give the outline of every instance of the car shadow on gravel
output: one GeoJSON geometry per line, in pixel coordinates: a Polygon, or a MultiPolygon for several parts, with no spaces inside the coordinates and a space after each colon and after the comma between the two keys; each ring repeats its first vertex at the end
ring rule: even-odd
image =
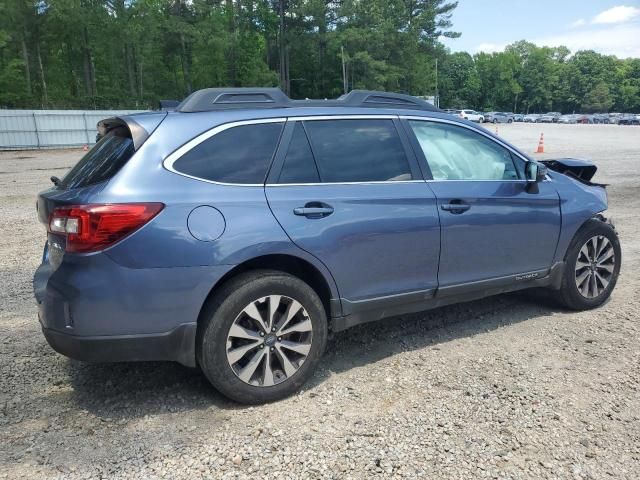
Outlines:
{"type": "MultiPolygon", "coordinates": [[[[336,334],[329,340],[326,353],[318,371],[304,389],[312,388],[320,384],[333,372],[339,372],[369,364],[399,353],[444,343],[462,337],[469,337],[561,310],[545,292],[536,290],[503,295],[406,316],[391,318],[358,326],[336,334]]],[[[107,364],[91,364],[73,361],[67,361],[67,372],[73,389],[72,398],[78,406],[106,420],[133,419],[164,412],[175,412],[216,407],[222,410],[241,409],[245,407],[228,400],[214,389],[199,370],[167,362],[150,362],[107,364]]]]}
{"type": "Polygon", "coordinates": [[[389,318],[373,323],[360,325],[337,334],[330,340],[324,362],[319,373],[309,383],[309,388],[321,383],[323,378],[334,372],[340,372],[369,364],[400,353],[444,344],[459,338],[470,337],[553,313],[566,311],[553,298],[547,289],[532,289],[495,296],[471,302],[457,304],[406,316],[389,318]]]}
{"type": "Polygon", "coordinates": [[[73,388],[72,399],[81,408],[106,420],[134,419],[150,415],[210,408],[212,406],[227,409],[240,408],[237,404],[227,399],[217,392],[198,369],[186,367],[176,363],[166,362],[140,362],[105,364],[93,364],[68,360],[67,365],[67,373],[73,388]]]}

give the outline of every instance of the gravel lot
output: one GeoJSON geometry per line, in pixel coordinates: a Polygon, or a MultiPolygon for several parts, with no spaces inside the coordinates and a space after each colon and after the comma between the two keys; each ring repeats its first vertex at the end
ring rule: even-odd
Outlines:
{"type": "Polygon", "coordinates": [[[611,300],[599,310],[579,313],[562,311],[541,292],[510,294],[355,328],[337,335],[329,343],[322,367],[300,395],[269,405],[249,408],[233,404],[214,391],[198,371],[167,363],[92,365],[71,361],[51,351],[40,332],[31,287],[32,274],[39,262],[45,237],[44,227],[36,222],[35,193],[49,186],[49,175],[62,175],[82,154],[81,150],[0,152],[0,225],[4,231],[0,259],[0,478],[341,478],[621,478],[640,479],[640,239],[640,128],[603,125],[499,125],[499,133],[526,151],[534,152],[541,131],[545,131],[546,158],[573,156],[592,159],[601,168],[595,179],[609,184],[609,201],[623,243],[623,272],[611,300]]]}

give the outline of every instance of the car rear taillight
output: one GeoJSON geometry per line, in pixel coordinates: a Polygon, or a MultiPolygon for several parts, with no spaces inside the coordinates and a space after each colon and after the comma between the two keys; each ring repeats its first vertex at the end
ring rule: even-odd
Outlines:
{"type": "Polygon", "coordinates": [[[117,242],[141,227],[148,222],[164,208],[163,203],[127,203],[123,204],[90,204],[56,208],[50,216],[48,227],[48,232],[66,236],[66,252],[84,253],[99,251],[117,242]]]}

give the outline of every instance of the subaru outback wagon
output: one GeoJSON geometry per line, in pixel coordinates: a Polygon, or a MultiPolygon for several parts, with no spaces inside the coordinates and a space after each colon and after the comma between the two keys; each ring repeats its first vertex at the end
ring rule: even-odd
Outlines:
{"type": "Polygon", "coordinates": [[[238,402],[257,403],[283,398],[300,388],[319,364],[329,332],[388,317],[531,287],[549,287],[566,307],[583,310],[599,306],[611,295],[620,269],[621,253],[617,234],[605,215],[608,200],[603,186],[590,182],[597,167],[584,161],[568,159],[537,162],[476,124],[449,116],[413,96],[356,90],[336,100],[291,100],[278,89],[204,89],[189,96],[173,111],[131,115],[102,121],[102,138],[60,181],[37,197],[38,217],[48,230],[43,259],[33,279],[40,320],[48,344],[64,355],[84,361],[174,361],[199,368],[219,391],[238,402]]]}

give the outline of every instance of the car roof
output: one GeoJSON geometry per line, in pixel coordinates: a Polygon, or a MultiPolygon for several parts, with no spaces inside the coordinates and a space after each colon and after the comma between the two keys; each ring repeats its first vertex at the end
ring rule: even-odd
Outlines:
{"type": "MultiPolygon", "coordinates": [[[[144,124],[145,133],[143,141],[157,130],[164,139],[163,142],[167,148],[176,148],[191,139],[222,124],[267,119],[280,119],[314,117],[325,117],[329,119],[336,116],[381,117],[392,117],[401,116],[440,120],[450,123],[457,123],[478,130],[490,136],[495,136],[491,132],[474,123],[441,110],[421,99],[401,94],[389,94],[385,92],[365,91],[354,91],[336,100],[290,100],[278,89],[257,89],[261,91],[276,92],[276,96],[280,94],[284,97],[273,102],[257,102],[255,96],[248,101],[242,101],[231,107],[226,99],[222,108],[214,107],[205,109],[202,104],[222,98],[229,99],[229,89],[207,89],[206,95],[202,94],[192,108],[181,108],[190,97],[184,101],[173,111],[160,113],[164,119],[156,118],[147,125],[145,114],[127,116],[127,120],[144,124]],[[171,131],[170,137],[165,135],[171,131]]],[[[237,91],[254,95],[256,89],[231,89],[231,97],[235,96],[237,91]]],[[[530,158],[500,137],[500,142],[521,153],[526,158],[530,158]]]]}

